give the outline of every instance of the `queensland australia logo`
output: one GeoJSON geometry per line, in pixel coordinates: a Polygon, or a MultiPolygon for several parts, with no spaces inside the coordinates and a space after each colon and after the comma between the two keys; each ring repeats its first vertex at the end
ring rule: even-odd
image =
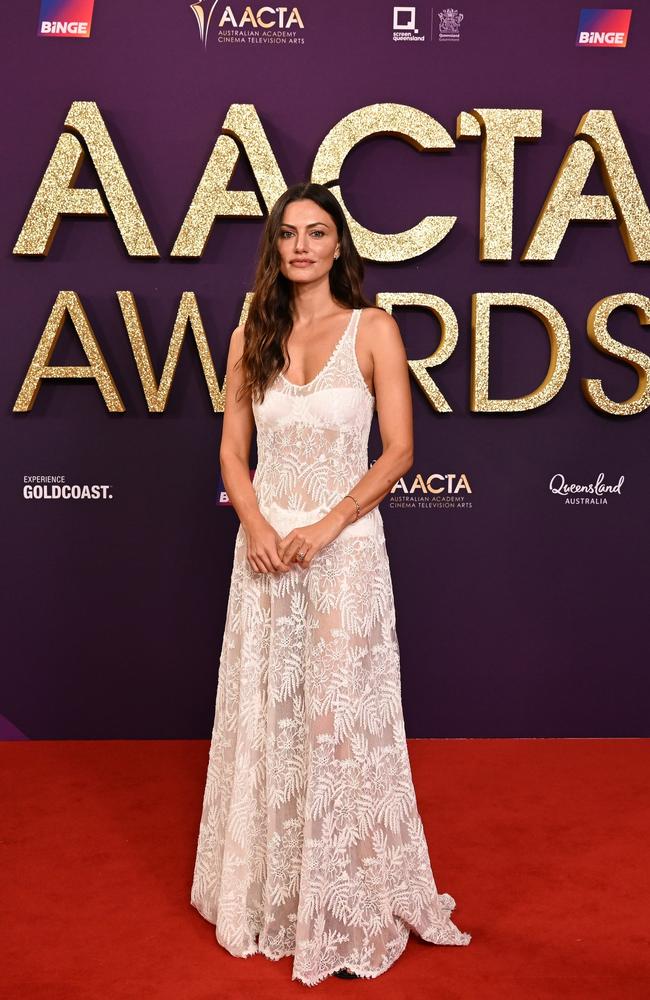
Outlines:
{"type": "Polygon", "coordinates": [[[576,46],[599,47],[626,47],[632,10],[628,9],[589,9],[580,10],[579,22],[576,42],[576,46]]]}
{"type": "Polygon", "coordinates": [[[460,25],[465,15],[456,9],[448,8],[438,12],[439,24],[439,41],[459,41],[460,37],[460,25]]]}
{"type": "Polygon", "coordinates": [[[388,505],[392,508],[407,509],[468,509],[472,507],[472,489],[467,474],[460,472],[436,472],[428,473],[410,473],[396,482],[387,498],[388,505]]]}
{"type": "Polygon", "coordinates": [[[224,5],[222,0],[199,0],[189,5],[196,19],[201,42],[207,47],[209,37],[218,43],[235,44],[304,44],[302,33],[304,29],[304,23],[299,7],[277,6],[240,6],[224,5]]]}
{"type": "Polygon", "coordinates": [[[37,35],[43,37],[90,38],[94,0],[41,0],[37,35]]]}
{"type": "Polygon", "coordinates": [[[550,492],[563,498],[564,503],[572,505],[595,504],[608,504],[608,496],[622,495],[622,487],[624,480],[624,475],[620,476],[617,483],[609,484],[604,483],[604,475],[601,471],[594,482],[586,483],[579,483],[567,481],[562,473],[555,473],[551,478],[549,484],[550,492]]]}
{"type": "Polygon", "coordinates": [[[425,34],[419,30],[416,21],[416,6],[393,6],[393,41],[402,42],[421,42],[425,41],[425,34]]]}

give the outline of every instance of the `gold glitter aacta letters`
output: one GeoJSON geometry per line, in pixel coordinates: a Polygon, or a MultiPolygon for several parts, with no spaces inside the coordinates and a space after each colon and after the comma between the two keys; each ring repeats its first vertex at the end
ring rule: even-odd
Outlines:
{"type": "Polygon", "coordinates": [[[263,213],[255,192],[227,191],[240,154],[236,139],[242,143],[265,204],[270,209],[287,187],[261,123],[253,105],[233,104],[228,111],[222,130],[225,134],[218,137],[171,252],[171,257],[199,257],[203,254],[216,217],[260,217],[263,213]]]}
{"type": "Polygon", "coordinates": [[[613,114],[611,110],[590,110],[582,118],[576,131],[577,138],[566,153],[521,257],[522,261],[555,259],[569,222],[576,220],[617,220],[628,257],[631,262],[650,260],[650,214],[613,114]],[[607,195],[587,195],[581,193],[596,157],[607,195]]]}
{"type": "Polygon", "coordinates": [[[480,198],[480,227],[479,260],[510,260],[512,255],[513,204],[515,145],[516,139],[528,141],[539,138],[542,133],[542,110],[522,109],[495,109],[475,108],[470,112],[463,112],[458,116],[456,130],[458,139],[482,138],[480,198]]]}
{"type": "MultiPolygon", "coordinates": [[[[611,110],[591,110],[583,116],[576,131],[576,141],[569,147],[521,257],[523,261],[555,259],[569,223],[574,220],[617,220],[630,261],[650,260],[650,213],[611,110]],[[596,157],[608,195],[586,195],[581,192],[596,157]]],[[[159,257],[157,249],[95,101],[74,101],[64,124],[85,140],[109,206],[97,189],[75,189],[74,185],[85,154],[78,137],[64,132],[59,138],[13,251],[17,254],[47,255],[62,215],[107,216],[111,209],[129,256],[159,257]]],[[[171,252],[172,257],[201,257],[216,217],[258,217],[264,215],[255,192],[227,191],[242,146],[246,153],[267,210],[287,188],[255,108],[250,104],[232,104],[208,161],[171,252]]],[[[511,259],[515,139],[530,140],[541,136],[541,110],[529,109],[473,109],[457,116],[457,136],[461,139],[482,138],[479,259],[511,259]]],[[[324,183],[339,177],[345,157],[359,142],[377,135],[399,135],[419,151],[453,149],[453,139],[433,117],[408,105],[381,103],[360,108],[339,121],[323,140],[313,163],[312,180],[324,183]]],[[[376,233],[362,226],[349,213],[338,185],[331,188],[344,210],[357,248],[364,259],[385,262],[411,260],[441,243],[456,221],[456,216],[429,216],[407,231],[391,234],[376,233]]]]}
{"type": "MultiPolygon", "coordinates": [[[[74,185],[85,156],[84,149],[76,136],[69,133],[61,133],[40,185],[13,250],[17,254],[46,256],[51,246],[62,215],[95,216],[108,216],[108,210],[99,191],[91,188],[75,189],[74,185]]],[[[95,102],[74,101],[64,124],[83,138],[129,256],[159,257],[159,254],[99,110],[95,102]]]]}
{"type": "MultiPolygon", "coordinates": [[[[411,106],[389,103],[371,105],[352,112],[334,126],[318,148],[312,170],[312,181],[319,183],[325,183],[340,176],[343,163],[349,152],[362,141],[378,135],[398,135],[419,151],[428,150],[453,149],[455,144],[447,132],[433,117],[411,106]]],[[[457,216],[427,216],[411,229],[398,233],[387,234],[374,232],[364,227],[353,218],[346,207],[339,184],[329,187],[342,206],[357,250],[365,259],[383,262],[410,260],[425,253],[443,240],[456,221],[457,216]]]]}

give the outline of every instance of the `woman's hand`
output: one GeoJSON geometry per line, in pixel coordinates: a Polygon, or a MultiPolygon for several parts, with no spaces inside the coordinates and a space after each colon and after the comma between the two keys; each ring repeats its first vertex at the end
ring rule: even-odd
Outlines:
{"type": "Polygon", "coordinates": [[[255,520],[243,525],[247,542],[247,559],[254,572],[265,573],[290,570],[290,564],[281,559],[279,553],[280,535],[262,515],[255,520]]]}
{"type": "Polygon", "coordinates": [[[310,564],[314,556],[339,535],[344,525],[336,518],[331,513],[313,524],[296,528],[280,540],[278,547],[278,556],[285,563],[294,563],[304,568],[310,564]],[[300,559],[298,553],[304,554],[300,559]]]}

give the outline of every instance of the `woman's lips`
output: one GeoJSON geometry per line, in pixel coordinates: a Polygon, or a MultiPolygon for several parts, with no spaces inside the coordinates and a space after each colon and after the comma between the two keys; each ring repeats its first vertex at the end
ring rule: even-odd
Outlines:
{"type": "Polygon", "coordinates": [[[302,261],[293,261],[291,262],[292,266],[299,267],[304,267],[309,266],[314,262],[310,261],[304,261],[300,260],[302,261]]]}

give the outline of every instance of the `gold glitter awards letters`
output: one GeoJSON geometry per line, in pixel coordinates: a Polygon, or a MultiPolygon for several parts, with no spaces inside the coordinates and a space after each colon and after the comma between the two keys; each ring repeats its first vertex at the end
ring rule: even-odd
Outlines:
{"type": "Polygon", "coordinates": [[[441,412],[451,412],[451,407],[429,374],[427,368],[441,365],[448,360],[456,346],[458,338],[458,325],[456,316],[450,305],[438,296],[422,293],[390,292],[376,294],[376,304],[391,314],[394,306],[407,306],[426,309],[436,317],[440,326],[441,334],[439,345],[434,352],[425,358],[407,361],[411,370],[434,410],[441,412]]]}
{"type": "Polygon", "coordinates": [[[46,326],[29,367],[13,409],[17,412],[24,412],[32,409],[42,378],[93,378],[100,389],[108,410],[112,412],[125,412],[124,405],[80,299],[75,291],[60,291],[48,318],[46,326]],[[50,360],[68,314],[72,322],[84,352],[90,363],[88,366],[50,366],[50,360]]]}
{"type": "MultiPolygon", "coordinates": [[[[549,402],[565,382],[570,360],[570,341],[567,327],[559,312],[546,300],[529,293],[476,293],[472,298],[472,319],[470,408],[472,412],[516,412],[536,408],[549,402]],[[490,399],[488,388],[491,309],[495,307],[528,309],[544,323],[550,342],[550,362],[545,378],[535,391],[515,399],[490,399]]],[[[78,295],[72,291],[60,291],[57,297],[13,408],[16,413],[32,409],[42,378],[95,378],[109,411],[124,412],[125,408],[78,295]],[[50,361],[67,314],[71,318],[90,366],[51,366],[50,361]]],[[[220,390],[195,293],[183,292],[160,381],[156,378],[133,294],[126,290],[117,294],[149,412],[164,412],[189,323],[196,344],[214,412],[224,412],[226,377],[220,390]]],[[[587,323],[588,338],[602,353],[627,361],[639,375],[639,385],[632,397],[620,403],[609,400],[599,379],[581,379],[584,397],[595,409],[611,415],[626,416],[640,413],[650,405],[650,357],[617,341],[607,332],[607,318],[617,307],[633,307],[643,325],[650,325],[650,299],[636,293],[628,292],[603,298],[591,310],[587,323]]],[[[452,355],[458,340],[458,323],[452,307],[443,299],[426,293],[385,292],[376,294],[376,303],[391,314],[394,307],[413,307],[427,309],[440,322],[441,336],[438,348],[427,357],[408,361],[409,366],[435,412],[451,412],[451,407],[426,370],[441,365],[452,355]]],[[[251,297],[248,291],[241,311],[240,323],[245,321],[251,297]]]]}
{"type": "MultiPolygon", "coordinates": [[[[43,378],[94,378],[99,387],[109,412],[125,412],[125,407],[78,295],[72,291],[60,291],[57,297],[13,408],[14,412],[24,412],[32,409],[43,378]],[[90,366],[53,366],[49,364],[67,315],[69,315],[84,351],[90,362],[90,366]]],[[[150,412],[164,412],[178,364],[188,325],[191,327],[214,412],[223,412],[225,400],[225,385],[220,389],[195,294],[186,290],[182,295],[160,381],[156,377],[133,294],[128,291],[118,291],[117,295],[148,408],[150,412]]]]}
{"type": "Polygon", "coordinates": [[[565,321],[557,310],[546,300],[534,295],[517,292],[507,293],[489,292],[472,295],[472,337],[470,395],[470,410],[482,412],[516,412],[536,408],[549,402],[557,393],[565,381],[570,362],[570,337],[565,321]],[[550,360],[547,373],[542,382],[534,391],[524,396],[511,399],[490,399],[488,390],[490,317],[492,307],[518,308],[526,309],[538,317],[545,326],[550,342],[550,360]]]}
{"type": "Polygon", "coordinates": [[[648,376],[650,372],[650,358],[645,354],[615,340],[608,334],[607,321],[613,310],[623,307],[630,307],[634,309],[642,325],[650,325],[650,299],[643,295],[629,292],[606,297],[597,302],[590,311],[587,322],[587,331],[590,342],[605,354],[625,360],[635,369],[639,378],[638,388],[629,399],[619,403],[613,401],[604,393],[601,381],[597,379],[581,379],[581,385],[584,396],[597,410],[612,415],[630,415],[640,413],[650,405],[650,391],[648,376]]]}

